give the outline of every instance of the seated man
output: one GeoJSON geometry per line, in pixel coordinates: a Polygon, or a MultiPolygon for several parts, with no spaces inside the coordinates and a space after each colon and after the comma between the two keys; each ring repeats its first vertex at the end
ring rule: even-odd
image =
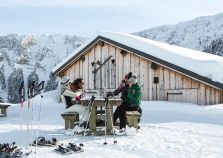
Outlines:
{"type": "Polygon", "coordinates": [[[130,71],[129,73],[125,75],[125,77],[122,81],[118,88],[114,91],[114,96],[116,96],[120,93],[121,93],[121,97],[122,101],[121,105],[118,106],[115,111],[113,115],[113,122],[115,125],[115,123],[119,117],[120,115],[121,112],[122,114],[124,106],[127,104],[128,104],[127,101],[127,94],[129,86],[128,85],[128,80],[131,76],[132,78],[132,74],[130,71]]]}
{"type": "Polygon", "coordinates": [[[127,84],[129,88],[127,89],[126,104],[124,104],[121,106],[120,107],[118,117],[120,121],[120,131],[118,131],[117,135],[120,135],[125,134],[125,130],[127,122],[127,117],[126,119],[125,112],[128,111],[139,111],[141,113],[142,111],[140,107],[142,95],[141,89],[137,82],[137,76],[135,75],[133,75],[128,79],[127,84]]]}
{"type": "MultiPolygon", "coordinates": [[[[83,87],[84,83],[82,78],[80,78],[76,79],[73,83],[71,83],[69,78],[66,76],[65,75],[62,79],[61,84],[61,96],[62,102],[66,105],[66,109],[65,112],[75,112],[79,113],[81,119],[86,110],[86,107],[80,104],[80,100],[81,96],[83,93],[83,87]]],[[[88,113],[86,113],[84,118],[82,119],[85,120],[87,119],[88,113]]]]}

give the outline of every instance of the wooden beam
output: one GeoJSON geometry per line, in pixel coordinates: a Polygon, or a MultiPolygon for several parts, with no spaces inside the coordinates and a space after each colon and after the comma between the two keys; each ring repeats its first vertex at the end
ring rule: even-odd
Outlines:
{"type": "Polygon", "coordinates": [[[92,71],[92,73],[96,73],[108,60],[109,62],[109,58],[110,60],[112,56],[111,56],[107,58],[97,69],[92,71]]]}

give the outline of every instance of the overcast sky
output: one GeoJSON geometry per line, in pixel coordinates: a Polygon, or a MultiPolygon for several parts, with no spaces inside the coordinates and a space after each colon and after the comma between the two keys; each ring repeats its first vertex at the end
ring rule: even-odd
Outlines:
{"type": "Polygon", "coordinates": [[[193,19],[200,16],[213,15],[223,12],[223,0],[0,0],[0,34],[3,35],[10,33],[25,34],[67,34],[85,36],[89,36],[101,31],[115,31],[128,33],[135,32],[157,26],[168,24],[174,24],[183,21],[193,19]]]}

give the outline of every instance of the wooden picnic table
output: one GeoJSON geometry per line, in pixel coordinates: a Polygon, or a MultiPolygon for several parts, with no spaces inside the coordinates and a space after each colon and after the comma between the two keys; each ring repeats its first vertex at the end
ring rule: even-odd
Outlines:
{"type": "Polygon", "coordinates": [[[7,103],[0,103],[0,107],[1,111],[0,117],[6,117],[7,115],[7,110],[10,105],[11,107],[11,104],[7,103]]]}
{"type": "MultiPolygon", "coordinates": [[[[105,107],[105,99],[101,97],[97,97],[97,95],[95,99],[94,98],[94,103],[92,109],[89,121],[89,130],[96,134],[99,134],[103,132],[104,131],[97,131],[96,125],[97,115],[97,107],[105,107]]],[[[122,100],[119,98],[109,98],[108,100],[108,104],[106,108],[107,117],[106,115],[107,123],[107,128],[108,134],[112,134],[112,122],[110,121],[113,121],[113,106],[119,106],[121,104],[122,100]]],[[[82,105],[87,106],[88,106],[89,102],[91,98],[92,97],[85,97],[80,100],[80,101],[82,105]]]]}

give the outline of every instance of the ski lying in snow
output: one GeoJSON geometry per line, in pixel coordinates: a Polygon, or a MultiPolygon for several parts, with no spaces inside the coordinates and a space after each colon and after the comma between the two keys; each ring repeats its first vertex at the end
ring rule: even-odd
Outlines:
{"type": "Polygon", "coordinates": [[[30,155],[31,153],[31,151],[27,152],[19,150],[21,151],[17,152],[16,152],[10,156],[6,157],[9,158],[24,158],[30,155]]]}
{"type": "Polygon", "coordinates": [[[83,152],[84,150],[80,147],[73,143],[69,143],[67,146],[63,146],[63,143],[62,145],[58,145],[58,147],[54,150],[57,152],[64,155],[68,154],[77,153],[83,152]]]}
{"type": "Polygon", "coordinates": [[[43,146],[41,147],[45,146],[49,147],[53,147],[57,145],[58,140],[54,137],[50,140],[46,140],[45,137],[41,137],[43,136],[39,137],[35,140],[34,140],[32,144],[29,145],[36,146],[43,146]]]}
{"type": "Polygon", "coordinates": [[[31,153],[31,151],[22,151],[22,149],[20,148],[18,149],[16,145],[15,147],[11,148],[8,150],[4,152],[1,152],[0,154],[0,158],[24,158],[30,155],[31,153]]]}
{"type": "Polygon", "coordinates": [[[63,144],[60,145],[59,144],[55,150],[57,152],[63,155],[72,154],[73,153],[71,149],[68,148],[63,146],[63,144]]]}
{"type": "Polygon", "coordinates": [[[72,150],[74,152],[83,152],[84,150],[80,147],[73,143],[69,143],[67,147],[68,148],[72,150]]]}

